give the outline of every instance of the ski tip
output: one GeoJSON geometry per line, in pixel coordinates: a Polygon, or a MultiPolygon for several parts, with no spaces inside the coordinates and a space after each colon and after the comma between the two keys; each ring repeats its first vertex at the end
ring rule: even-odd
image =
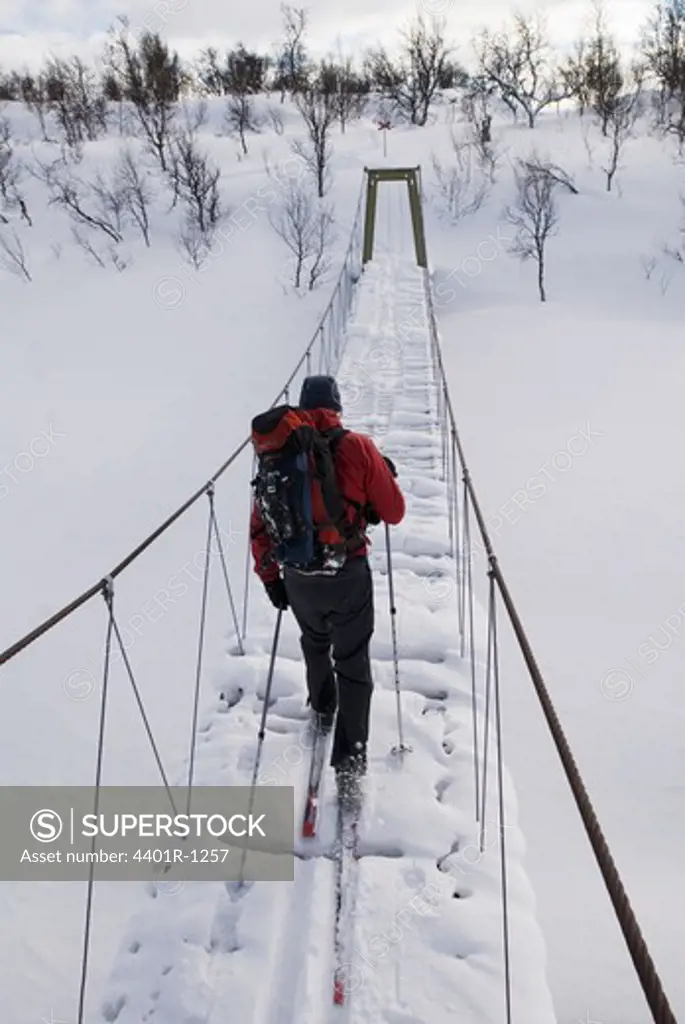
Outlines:
{"type": "Polygon", "coordinates": [[[303,822],[302,833],[303,838],[315,838],[315,823],[311,820],[307,820],[303,822]]]}
{"type": "Polygon", "coordinates": [[[342,978],[337,978],[334,980],[333,1001],[335,1005],[343,1005],[345,998],[344,982],[342,978]]]}

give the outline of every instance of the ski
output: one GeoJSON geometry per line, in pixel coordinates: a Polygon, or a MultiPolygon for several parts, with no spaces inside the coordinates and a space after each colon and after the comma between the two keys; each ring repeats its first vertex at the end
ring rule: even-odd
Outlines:
{"type": "Polygon", "coordinates": [[[334,938],[333,1003],[340,1006],[345,1004],[348,993],[346,989],[346,971],[350,966],[358,872],[358,834],[362,808],[362,793],[342,793],[338,787],[338,809],[336,851],[336,898],[334,938]]]}
{"type": "Polygon", "coordinates": [[[329,731],[322,731],[314,725],[315,733],[314,744],[312,748],[304,812],[302,822],[302,838],[315,838],[318,812],[318,807],[321,783],[324,771],[328,746],[329,731]]]}

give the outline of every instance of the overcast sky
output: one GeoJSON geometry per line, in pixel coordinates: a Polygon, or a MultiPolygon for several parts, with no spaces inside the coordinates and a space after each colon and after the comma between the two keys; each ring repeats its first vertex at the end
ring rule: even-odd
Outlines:
{"type": "MultiPolygon", "coordinates": [[[[45,55],[77,52],[84,56],[98,54],[107,30],[117,15],[127,14],[133,28],[145,26],[162,32],[186,58],[205,46],[227,47],[240,40],[249,46],[270,50],[280,35],[280,0],[81,0],[0,0],[0,65],[14,67],[41,62],[45,55]]],[[[470,39],[481,26],[500,27],[515,6],[498,0],[421,0],[404,4],[404,0],[311,0],[308,4],[295,0],[295,5],[307,6],[310,13],[310,44],[319,54],[335,48],[339,37],[346,52],[353,53],[380,40],[391,45],[399,30],[418,10],[446,17],[449,35],[458,46],[457,56],[467,59],[470,39]]],[[[573,40],[587,15],[590,0],[520,0],[518,8],[527,12],[536,8],[545,12],[551,35],[560,45],[573,40]]],[[[631,45],[654,0],[605,0],[613,30],[623,45],[631,45]]]]}

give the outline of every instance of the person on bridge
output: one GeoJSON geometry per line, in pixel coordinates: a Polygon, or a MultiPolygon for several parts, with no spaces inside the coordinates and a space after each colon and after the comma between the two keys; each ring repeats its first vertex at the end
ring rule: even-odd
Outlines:
{"type": "MultiPolygon", "coordinates": [[[[329,732],[335,722],[331,763],[337,773],[358,778],[366,772],[370,706],[373,687],[369,648],[374,629],[373,585],[368,556],[367,523],[399,524],[405,515],[405,500],[396,480],[396,468],[367,435],[341,429],[342,404],[339,388],[333,376],[309,376],[302,385],[299,408],[307,412],[316,429],[336,437],[331,449],[338,490],[345,507],[346,520],[358,529],[358,544],[350,545],[340,567],[324,567],[320,561],[303,569],[277,563],[273,541],[267,530],[257,500],[252,508],[251,541],[255,569],[273,605],[280,610],[292,609],[300,629],[309,701],[319,728],[329,732]]],[[[327,521],[315,518],[315,530],[327,521]]]]}

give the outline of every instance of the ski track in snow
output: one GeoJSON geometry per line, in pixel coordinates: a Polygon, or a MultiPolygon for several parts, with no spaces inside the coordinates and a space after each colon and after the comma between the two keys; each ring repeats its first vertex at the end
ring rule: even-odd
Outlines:
{"type": "MultiPolygon", "coordinates": [[[[377,526],[371,535],[377,622],[372,651],[375,683],[365,804],[361,826],[353,931],[349,953],[346,1006],[332,1006],[335,804],[332,771],[327,767],[322,787],[316,840],[298,839],[308,764],[304,745],[305,687],[297,634],[292,622],[284,622],[260,781],[296,787],[296,857],[293,883],[254,883],[242,891],[215,883],[188,885],[172,897],[151,889],[155,910],[132,922],[114,970],[102,1020],[118,1024],[159,1021],[165,1024],[411,1024],[475,1024],[504,1019],[504,977],[496,793],[489,794],[481,854],[474,812],[470,664],[460,658],[454,561],[451,557],[436,400],[425,318],[423,272],[389,256],[368,265],[360,284],[339,371],[346,425],[373,435],[383,452],[395,460],[408,503],[405,522],[391,530],[405,741],[412,750],[401,760],[390,751],[398,742],[384,530],[377,526]]],[[[209,706],[201,727],[196,776],[199,785],[247,784],[251,774],[273,619],[268,613],[251,630],[245,653],[222,667],[219,688],[232,699],[209,706]]],[[[507,835],[514,1009],[524,1007],[526,1024],[552,1024],[555,1018],[544,974],[544,944],[536,921],[534,897],[521,864],[523,843],[516,824],[515,797],[507,778],[507,835]]],[[[483,685],[484,615],[477,607],[478,681],[483,685]]],[[[488,779],[495,780],[495,760],[488,764],[488,779]]]]}

